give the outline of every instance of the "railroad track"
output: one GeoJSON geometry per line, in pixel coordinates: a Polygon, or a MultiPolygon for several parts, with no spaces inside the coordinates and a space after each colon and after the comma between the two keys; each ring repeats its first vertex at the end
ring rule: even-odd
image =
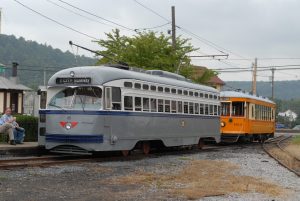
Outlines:
{"type": "Polygon", "coordinates": [[[24,158],[20,158],[0,159],[0,169],[10,169],[32,167],[46,167],[66,164],[88,162],[96,162],[119,161],[123,161],[138,160],[146,158],[152,158],[161,157],[167,155],[190,154],[194,154],[205,151],[203,152],[216,151],[227,147],[211,146],[206,146],[203,150],[194,149],[177,149],[155,150],[150,154],[146,156],[139,151],[134,151],[131,156],[126,157],[119,155],[121,154],[116,155],[116,152],[103,152],[98,155],[85,155],[87,156],[79,155],[67,155],[59,156],[61,155],[52,156],[28,157],[24,158]]]}
{"type": "Polygon", "coordinates": [[[275,138],[265,141],[262,146],[264,150],[267,154],[273,158],[280,164],[300,177],[300,160],[296,157],[294,156],[286,150],[285,151],[285,146],[288,141],[293,137],[291,136],[286,136],[282,135],[275,138]]]}
{"type": "Polygon", "coordinates": [[[130,161],[139,160],[146,158],[153,158],[162,157],[168,155],[175,155],[196,154],[202,152],[208,152],[221,151],[227,149],[241,149],[247,146],[252,146],[254,145],[238,145],[234,144],[229,146],[209,145],[200,150],[196,148],[196,146],[191,147],[179,148],[168,148],[160,150],[152,150],[150,154],[145,156],[141,151],[135,151],[129,156],[125,157],[115,152],[102,152],[98,155],[66,155],[60,156],[62,155],[50,156],[30,157],[22,158],[0,159],[0,169],[10,169],[32,167],[46,167],[60,165],[75,163],[92,162],[130,161]]]}
{"type": "Polygon", "coordinates": [[[87,161],[92,159],[88,157],[76,156],[43,156],[41,157],[31,157],[12,159],[4,159],[0,160],[0,169],[22,168],[29,167],[37,167],[37,166],[41,167],[45,167],[53,165],[57,165],[71,163],[73,163],[82,162],[87,161]]]}

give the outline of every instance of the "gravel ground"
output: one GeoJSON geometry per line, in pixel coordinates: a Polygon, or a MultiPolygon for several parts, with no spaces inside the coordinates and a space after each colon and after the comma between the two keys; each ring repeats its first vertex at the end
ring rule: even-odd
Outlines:
{"type": "MultiPolygon", "coordinates": [[[[224,147],[224,149],[209,151],[205,151],[191,154],[184,151],[176,155],[173,154],[161,156],[152,155],[145,159],[133,161],[103,162],[86,163],[73,165],[68,165],[43,168],[30,168],[15,170],[0,170],[0,200],[7,201],[24,200],[22,201],[49,200],[53,201],[70,200],[176,200],[188,200],[183,196],[174,196],[154,183],[149,185],[130,184],[122,185],[114,183],[116,178],[131,175],[141,171],[164,175],[170,174],[170,172],[174,174],[182,170],[190,161],[199,160],[227,161],[241,167],[233,171],[233,174],[239,176],[250,176],[260,178],[291,190],[289,197],[280,198],[254,192],[242,194],[238,193],[231,193],[223,196],[207,197],[199,199],[207,201],[222,200],[235,201],[277,200],[300,200],[300,179],[295,175],[279,165],[264,152],[259,145],[251,146],[247,145],[242,146],[224,147]]],[[[175,187],[180,187],[181,184],[177,183],[175,187]]]]}

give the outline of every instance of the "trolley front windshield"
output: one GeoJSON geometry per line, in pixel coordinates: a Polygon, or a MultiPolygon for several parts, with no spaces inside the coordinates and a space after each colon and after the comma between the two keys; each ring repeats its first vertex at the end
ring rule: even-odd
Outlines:
{"type": "Polygon", "coordinates": [[[64,109],[72,109],[76,110],[80,109],[85,110],[97,110],[102,109],[102,92],[101,88],[97,87],[81,87],[71,88],[69,87],[57,93],[51,100],[48,105],[48,109],[55,109],[59,108],[64,109]]]}

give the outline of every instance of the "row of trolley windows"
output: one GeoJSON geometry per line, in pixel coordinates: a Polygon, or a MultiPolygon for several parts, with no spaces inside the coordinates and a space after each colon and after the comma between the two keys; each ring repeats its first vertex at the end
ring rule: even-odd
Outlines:
{"type": "MultiPolygon", "coordinates": [[[[221,115],[224,116],[230,116],[244,117],[245,115],[245,102],[222,102],[221,105],[221,115]],[[230,108],[231,106],[231,110],[230,112],[230,108]]],[[[270,107],[265,106],[256,104],[257,105],[251,105],[251,113],[249,114],[249,118],[250,117],[257,120],[266,120],[266,121],[275,119],[274,118],[274,110],[270,107]]]]}
{"type": "Polygon", "coordinates": [[[209,99],[215,99],[215,100],[219,99],[219,96],[211,94],[204,93],[191,91],[187,90],[178,89],[166,87],[159,86],[146,84],[136,83],[133,84],[132,82],[124,82],[124,87],[128,88],[132,88],[139,89],[155,91],[165,93],[169,93],[181,95],[192,96],[209,99]]]}
{"type": "Polygon", "coordinates": [[[151,98],[140,97],[124,96],[124,110],[131,111],[157,112],[174,113],[194,114],[199,115],[215,115],[215,116],[219,115],[220,111],[220,106],[216,105],[197,103],[181,101],[170,100],[151,98]]]}
{"type": "Polygon", "coordinates": [[[256,114],[255,115],[255,118],[254,116],[252,117],[256,119],[257,120],[262,120],[269,121],[274,119],[275,118],[274,115],[274,110],[270,107],[259,105],[255,105],[255,113],[254,110],[254,106],[252,106],[252,115],[256,114]]]}

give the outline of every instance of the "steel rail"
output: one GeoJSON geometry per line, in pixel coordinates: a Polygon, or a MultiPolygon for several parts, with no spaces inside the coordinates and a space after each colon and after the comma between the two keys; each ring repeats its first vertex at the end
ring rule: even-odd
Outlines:
{"type": "Polygon", "coordinates": [[[282,136],[279,136],[270,140],[265,141],[262,145],[263,149],[268,155],[274,159],[281,165],[298,176],[299,178],[300,176],[300,172],[294,169],[287,164],[286,164],[277,157],[275,156],[277,155],[270,152],[270,148],[266,147],[270,144],[273,149],[274,147],[278,149],[282,152],[286,154],[292,158],[294,160],[300,163],[300,160],[284,149],[281,144],[282,143],[292,138],[292,136],[286,136],[280,135],[282,136]]]}

